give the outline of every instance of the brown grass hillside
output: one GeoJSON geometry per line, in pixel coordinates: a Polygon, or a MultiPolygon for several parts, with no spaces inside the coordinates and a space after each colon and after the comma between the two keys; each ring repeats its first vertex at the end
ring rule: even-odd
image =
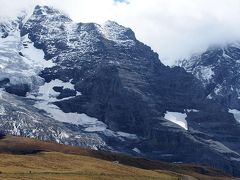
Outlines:
{"type": "Polygon", "coordinates": [[[89,150],[76,147],[67,146],[53,143],[18,137],[7,136],[0,140],[0,179],[60,179],[107,180],[164,180],[191,180],[200,179],[222,180],[235,179],[225,175],[221,172],[209,168],[189,165],[177,165],[156,161],[152,161],[141,158],[134,157],[113,153],[89,150]]]}

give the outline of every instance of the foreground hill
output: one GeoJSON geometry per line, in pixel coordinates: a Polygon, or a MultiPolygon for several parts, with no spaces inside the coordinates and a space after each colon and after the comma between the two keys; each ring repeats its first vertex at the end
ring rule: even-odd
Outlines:
{"type": "Polygon", "coordinates": [[[176,180],[184,179],[188,180],[204,179],[229,180],[233,178],[227,176],[220,172],[209,168],[189,165],[181,165],[165,163],[158,161],[152,161],[140,158],[105,152],[84,149],[41,141],[25,138],[10,136],[3,136],[0,141],[0,172],[1,170],[0,178],[5,179],[14,179],[18,178],[25,179],[100,179],[108,180],[107,179],[115,180],[113,179],[140,179],[145,180],[149,179],[176,180]]]}

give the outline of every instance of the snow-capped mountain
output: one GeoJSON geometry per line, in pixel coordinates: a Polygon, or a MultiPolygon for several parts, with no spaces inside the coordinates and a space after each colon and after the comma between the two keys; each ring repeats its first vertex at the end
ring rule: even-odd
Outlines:
{"type": "MultiPolygon", "coordinates": [[[[240,175],[240,125],[226,107],[211,99],[206,96],[206,83],[211,81],[210,77],[203,85],[196,77],[179,67],[171,68],[163,65],[156,54],[150,48],[136,39],[133,31],[114,22],[110,21],[103,24],[85,23],[76,23],[60,11],[46,6],[36,6],[32,15],[0,23],[1,30],[0,47],[0,85],[2,89],[0,123],[1,130],[15,134],[60,142],[65,144],[82,145],[93,148],[105,149],[174,162],[181,162],[205,164],[225,171],[234,175],[240,175]]],[[[209,73],[208,78],[212,72],[206,68],[209,73]]]]}
{"type": "MultiPolygon", "coordinates": [[[[240,43],[236,42],[237,43],[231,43],[226,45],[210,47],[207,51],[201,54],[196,55],[186,60],[180,61],[180,65],[186,69],[189,72],[193,73],[198,79],[202,81],[205,86],[206,90],[206,95],[208,99],[212,99],[216,101],[222,105],[230,109],[235,115],[239,114],[240,106],[240,43]]],[[[237,116],[235,120],[239,121],[240,120],[237,116]]]]}

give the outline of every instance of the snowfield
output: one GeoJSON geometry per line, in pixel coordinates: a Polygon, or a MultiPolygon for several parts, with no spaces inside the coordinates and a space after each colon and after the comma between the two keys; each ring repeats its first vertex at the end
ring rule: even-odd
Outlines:
{"type": "Polygon", "coordinates": [[[240,111],[235,109],[229,109],[229,113],[232,113],[234,116],[235,120],[239,122],[240,124],[240,111]]]}
{"type": "Polygon", "coordinates": [[[183,128],[183,129],[188,130],[188,125],[186,119],[187,116],[186,113],[172,112],[167,111],[167,112],[164,117],[166,119],[178,125],[183,128]]]}
{"type": "Polygon", "coordinates": [[[53,102],[59,101],[56,97],[61,93],[53,91],[53,87],[63,87],[63,89],[70,89],[74,90],[74,85],[69,82],[64,82],[60,80],[56,79],[48,83],[44,83],[43,85],[39,87],[39,90],[37,94],[28,94],[28,98],[35,99],[36,101],[35,105],[34,106],[39,109],[43,110],[49,114],[49,116],[56,120],[72,124],[79,125],[85,127],[85,130],[91,132],[102,131],[106,130],[106,125],[102,122],[97,120],[96,118],[90,117],[83,113],[84,114],[72,113],[64,113],[60,108],[53,104],[53,102]]]}
{"type": "Polygon", "coordinates": [[[32,90],[37,85],[43,83],[43,79],[38,76],[38,73],[45,68],[54,66],[54,64],[51,60],[47,61],[44,58],[44,53],[42,50],[35,48],[32,41],[28,38],[28,34],[23,37],[20,36],[20,30],[12,28],[14,30],[10,30],[6,38],[0,38],[0,59],[1,63],[0,68],[0,80],[7,78],[9,79],[11,84],[28,84],[32,90]]]}

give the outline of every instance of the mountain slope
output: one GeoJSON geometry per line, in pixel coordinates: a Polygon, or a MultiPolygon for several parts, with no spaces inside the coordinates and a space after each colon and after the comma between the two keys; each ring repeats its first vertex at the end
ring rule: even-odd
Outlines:
{"type": "Polygon", "coordinates": [[[31,102],[22,101],[24,100],[20,97],[14,96],[5,92],[1,92],[0,95],[1,99],[0,100],[0,119],[1,123],[0,126],[1,132],[8,133],[15,135],[19,135],[33,138],[37,138],[41,140],[48,140],[55,141],[59,143],[63,143],[71,145],[76,145],[84,147],[92,148],[94,149],[107,147],[105,143],[98,135],[93,133],[91,134],[79,131],[74,131],[66,127],[66,125],[49,117],[42,114],[37,108],[33,107],[31,102]]]}
{"type": "Polygon", "coordinates": [[[238,109],[238,111],[240,107],[239,103],[239,73],[240,43],[231,43],[226,45],[220,46],[215,46],[211,47],[205,52],[201,54],[194,56],[188,60],[181,61],[181,66],[185,68],[187,71],[191,72],[199,79],[205,84],[206,90],[206,94],[207,98],[216,100],[219,103],[231,109],[238,109]]]}
{"type": "Polygon", "coordinates": [[[169,179],[194,179],[198,178],[205,179],[214,179],[218,180],[225,179],[233,179],[220,172],[206,167],[202,167],[187,165],[177,165],[164,163],[156,161],[151,161],[143,159],[105,152],[95,151],[45,142],[24,138],[5,136],[0,141],[0,158],[1,156],[0,166],[4,165],[1,169],[0,178],[32,178],[36,179],[45,178],[65,179],[68,178],[75,179],[79,178],[84,179],[169,179]],[[25,167],[21,165],[25,163],[25,167]],[[98,167],[100,163],[102,167],[98,167]],[[60,163],[64,161],[64,164],[60,163]]]}
{"type": "MultiPolygon", "coordinates": [[[[216,121],[218,129],[212,128],[212,125],[208,130],[204,124],[200,127],[201,131],[210,131],[216,136],[214,132],[218,132],[218,139],[224,139],[223,142],[231,149],[238,153],[239,153],[239,145],[240,141],[239,136],[237,131],[233,129],[232,124],[238,127],[240,126],[239,122],[239,113],[240,108],[239,103],[239,81],[240,77],[239,70],[240,47],[238,42],[219,46],[213,46],[209,48],[204,52],[193,56],[189,59],[183,60],[179,62],[179,65],[185,68],[189,72],[191,73],[203,83],[205,88],[205,94],[206,98],[217,103],[225,108],[234,118],[231,123],[228,119],[225,123],[224,130],[220,126],[218,121],[216,121]],[[223,131],[224,132],[229,135],[223,135],[223,131]],[[231,134],[236,134],[233,136],[229,136],[231,134]]],[[[198,119],[194,124],[201,123],[198,119]]],[[[221,119],[227,119],[223,115],[221,119]]],[[[210,117],[207,117],[208,122],[210,117]]]]}
{"type": "MultiPolygon", "coordinates": [[[[90,143],[92,148],[105,149],[173,162],[197,163],[217,168],[234,175],[239,176],[240,159],[239,142],[240,127],[226,107],[206,97],[205,88],[198,79],[180,67],[169,68],[163,65],[156,54],[147,46],[137,40],[133,31],[114,22],[109,21],[102,25],[91,23],[76,23],[59,11],[46,6],[36,6],[31,18],[16,22],[17,26],[10,29],[3,25],[7,34],[0,40],[4,41],[0,57],[6,60],[5,68],[3,68],[1,86],[7,92],[18,95],[23,103],[30,102],[32,113],[40,112],[41,116],[47,117],[55,128],[61,127],[63,131],[69,131],[73,137],[86,136],[91,138],[90,143]],[[8,46],[7,54],[4,45],[8,46]]],[[[57,141],[57,139],[51,139],[53,132],[49,131],[49,125],[44,125],[46,139],[57,141]]],[[[27,136],[29,127],[24,126],[22,135],[27,136]]],[[[14,126],[4,127],[6,132],[12,132],[14,126]]],[[[66,138],[59,143],[68,144],[70,139],[66,138]]],[[[36,126],[34,120],[30,118],[32,125],[36,126]]],[[[82,145],[79,141],[74,145],[82,145]]],[[[4,124],[3,118],[0,124],[4,124]]]]}

